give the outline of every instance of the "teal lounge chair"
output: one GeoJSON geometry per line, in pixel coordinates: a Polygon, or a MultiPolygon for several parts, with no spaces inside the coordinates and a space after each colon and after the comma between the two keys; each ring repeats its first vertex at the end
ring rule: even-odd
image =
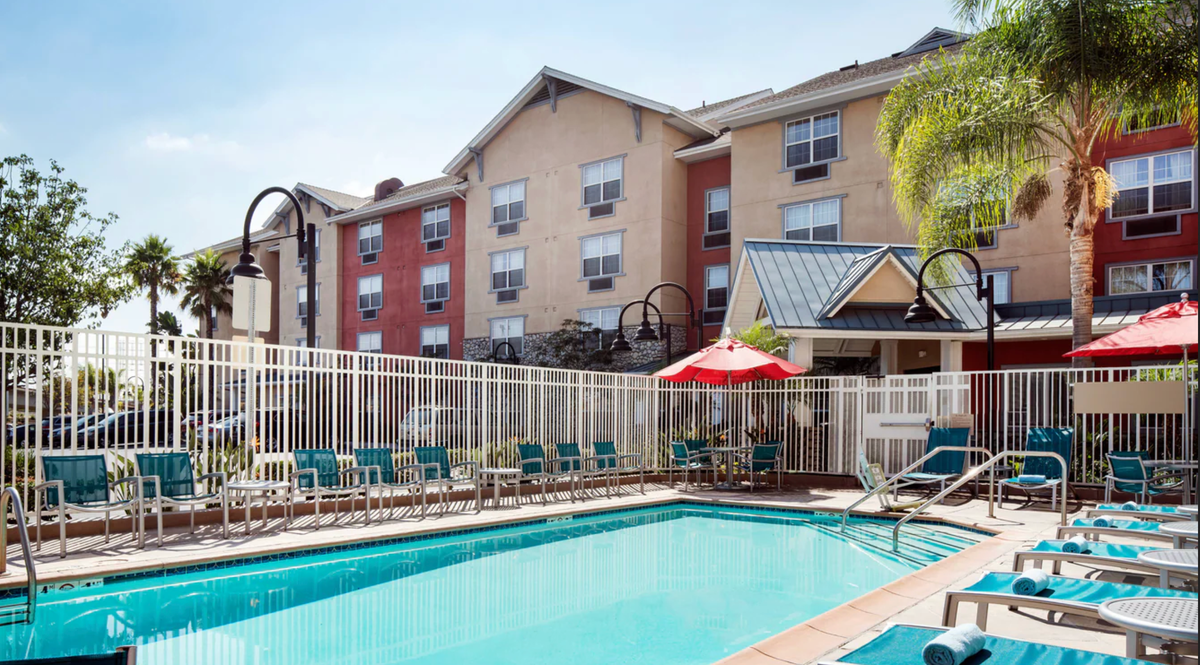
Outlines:
{"type": "Polygon", "coordinates": [[[1169,534],[1160,532],[1161,523],[1135,520],[1112,520],[1108,527],[1096,526],[1093,519],[1084,519],[1076,518],[1071,525],[1057,527],[1056,535],[1057,539],[1067,539],[1076,535],[1082,535],[1090,539],[1095,540],[1104,535],[1160,541],[1173,542],[1173,537],[1169,534]]]}
{"type": "Polygon", "coordinates": [[[366,476],[367,468],[359,466],[339,470],[336,452],[332,449],[305,449],[293,451],[295,469],[289,476],[291,487],[288,499],[288,505],[290,509],[289,524],[294,517],[294,503],[296,498],[311,498],[315,505],[316,530],[320,528],[320,500],[333,497],[335,511],[334,524],[337,523],[340,499],[349,496],[353,510],[353,500],[360,496],[366,497],[364,516],[365,524],[370,524],[370,482],[366,476]]]}
{"type": "Polygon", "coordinates": [[[1164,597],[1200,600],[1196,593],[1156,587],[1124,584],[1051,575],[1049,586],[1037,595],[1019,595],[1012,592],[1012,584],[1020,573],[987,572],[975,583],[963,590],[946,590],[942,621],[945,626],[955,626],[960,602],[975,602],[978,607],[975,623],[981,630],[986,630],[989,607],[994,604],[1015,608],[1019,607],[1084,616],[1100,621],[1098,610],[1101,603],[1115,598],[1133,598],[1164,597]]]}
{"type": "Polygon", "coordinates": [[[782,474],[780,470],[782,464],[781,453],[782,443],[777,441],[770,441],[760,444],[753,444],[750,456],[734,453],[734,467],[738,470],[748,474],[750,478],[750,487],[752,494],[755,486],[754,479],[754,474],[761,474],[765,481],[768,473],[775,471],[777,480],[777,491],[781,490],[781,482],[782,474]]]}
{"type": "MultiPolygon", "coordinates": [[[[966,665],[1151,665],[1151,661],[1146,661],[994,636],[986,634],[983,650],[967,661],[966,665]]],[[[898,624],[890,626],[873,640],[838,659],[838,663],[861,665],[925,665],[922,655],[923,647],[948,629],[898,624]]]]}
{"type": "Polygon", "coordinates": [[[441,504],[441,514],[445,515],[447,493],[456,489],[473,489],[475,493],[475,512],[479,513],[481,505],[481,491],[479,482],[478,465],[475,461],[469,460],[452,464],[447,449],[443,446],[418,446],[413,448],[418,463],[424,467],[424,478],[427,490],[429,483],[437,483],[441,504]],[[458,475],[454,474],[456,469],[460,471],[458,475]],[[470,475],[461,475],[465,472],[470,475]]]}
{"type": "MultiPolygon", "coordinates": [[[[1027,563],[1031,563],[1040,568],[1043,562],[1052,562],[1052,573],[1058,575],[1061,571],[1061,567],[1064,562],[1087,566],[1093,566],[1134,571],[1152,576],[1156,582],[1159,578],[1160,567],[1138,561],[1137,556],[1143,552],[1164,549],[1160,547],[1094,542],[1089,542],[1087,551],[1082,553],[1069,553],[1061,551],[1065,540],[1041,540],[1031,549],[1014,552],[1013,571],[1019,573],[1024,571],[1027,563]]],[[[1189,577],[1186,573],[1173,573],[1179,577],[1189,577]]],[[[1196,578],[1196,574],[1191,574],[1191,578],[1196,578]]]]}
{"type": "MultiPolygon", "coordinates": [[[[551,470],[560,473],[574,473],[579,479],[579,485],[581,489],[586,489],[585,480],[591,480],[597,478],[603,478],[605,482],[605,496],[611,496],[611,474],[605,469],[600,467],[598,457],[584,457],[578,443],[557,443],[555,447],[557,456],[549,462],[551,470]]],[[[581,500],[586,496],[586,492],[580,492],[581,500]]]]}
{"type": "MultiPolygon", "coordinates": [[[[684,492],[688,489],[688,473],[695,473],[702,479],[703,471],[711,472],[715,483],[716,469],[711,453],[703,452],[700,446],[694,449],[690,446],[693,441],[679,440],[670,442],[669,473],[669,485],[673,486],[673,474],[677,471],[682,471],[684,479],[684,492]]],[[[704,440],[696,443],[707,444],[704,440]]]]}
{"type": "Polygon", "coordinates": [[[1191,521],[1196,519],[1195,515],[1179,512],[1175,506],[1162,505],[1158,506],[1138,504],[1134,509],[1123,508],[1121,504],[1101,504],[1095,508],[1087,510],[1086,517],[1090,518],[1101,516],[1124,518],[1135,518],[1139,520],[1146,520],[1163,522],[1180,521],[1191,521]]]}
{"type": "Polygon", "coordinates": [[[1187,477],[1180,473],[1170,473],[1155,475],[1145,467],[1143,455],[1128,456],[1120,453],[1109,453],[1107,457],[1111,472],[1105,479],[1105,503],[1111,503],[1113,490],[1140,496],[1140,503],[1149,505],[1155,496],[1176,492],[1182,493],[1186,491],[1187,477]]]}
{"type": "MultiPolygon", "coordinates": [[[[414,464],[395,467],[392,450],[382,447],[369,447],[353,449],[357,466],[369,469],[369,484],[379,492],[379,503],[381,510],[383,494],[389,494],[389,516],[394,515],[394,500],[397,493],[406,493],[410,498],[419,493],[421,501],[421,519],[426,518],[427,502],[425,488],[424,465],[414,464]]],[[[368,502],[367,511],[371,509],[368,502]]]]}
{"type": "Polygon", "coordinates": [[[999,491],[998,504],[1003,507],[1005,489],[1022,491],[1028,495],[1049,489],[1051,494],[1051,509],[1056,510],[1059,488],[1063,487],[1063,501],[1070,488],[1067,479],[1071,463],[1073,428],[1029,428],[1027,435],[1026,451],[1057,453],[1066,463],[1066,470],[1055,458],[1035,456],[1025,457],[1022,467],[1022,475],[1027,476],[1038,475],[1043,476],[1044,480],[1032,482],[1021,482],[1019,477],[1003,479],[999,483],[999,491]]]}
{"type": "MultiPolygon", "coordinates": [[[[967,461],[966,451],[951,451],[938,454],[926,460],[919,471],[905,474],[902,479],[893,485],[893,499],[898,498],[899,490],[915,486],[938,485],[939,491],[944,491],[947,484],[964,473],[967,461]]],[[[964,447],[968,445],[970,428],[942,428],[934,427],[928,433],[925,455],[940,447],[964,447]]]]}
{"type": "Polygon", "coordinates": [[[190,532],[195,533],[195,507],[220,502],[223,515],[223,538],[228,539],[229,510],[226,486],[227,478],[225,472],[212,472],[195,478],[189,453],[178,452],[174,453],[144,453],[135,455],[139,474],[146,479],[143,485],[143,499],[147,502],[154,501],[161,541],[162,505],[190,507],[190,532]],[[216,492],[198,491],[198,484],[206,480],[218,480],[216,492]]]}
{"type": "Polygon", "coordinates": [[[640,489],[641,494],[645,495],[644,476],[644,468],[640,453],[618,454],[613,441],[599,441],[592,444],[595,459],[598,467],[608,473],[613,475],[616,481],[618,492],[620,491],[620,475],[637,473],[639,477],[640,489]]]}
{"type": "MultiPolygon", "coordinates": [[[[34,486],[34,518],[36,522],[36,547],[40,552],[42,520],[45,515],[56,515],[59,523],[60,558],[66,556],[66,512],[105,514],[105,544],[110,541],[110,519],[113,512],[133,511],[136,516],[132,521],[131,532],[139,547],[145,546],[145,530],[142,491],[143,478],[139,476],[128,476],[109,482],[105,455],[80,455],[76,456],[41,456],[44,482],[34,486]],[[125,485],[132,496],[125,499],[115,498],[112,490],[125,485]]],[[[158,535],[161,548],[161,528],[158,535]]]]}
{"type": "Polygon", "coordinates": [[[571,502],[576,498],[575,475],[569,468],[564,469],[558,465],[552,465],[547,462],[545,452],[541,445],[531,443],[517,444],[522,479],[536,480],[541,484],[542,504],[547,506],[547,486],[553,483],[553,492],[557,492],[558,481],[565,477],[569,481],[571,502]]]}

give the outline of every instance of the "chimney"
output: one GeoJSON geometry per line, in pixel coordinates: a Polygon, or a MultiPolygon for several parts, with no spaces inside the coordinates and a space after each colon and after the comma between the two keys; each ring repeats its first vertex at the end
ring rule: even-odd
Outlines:
{"type": "Polygon", "coordinates": [[[375,187],[373,201],[377,202],[382,200],[395,193],[404,186],[403,182],[398,178],[393,177],[379,182],[375,187]]]}

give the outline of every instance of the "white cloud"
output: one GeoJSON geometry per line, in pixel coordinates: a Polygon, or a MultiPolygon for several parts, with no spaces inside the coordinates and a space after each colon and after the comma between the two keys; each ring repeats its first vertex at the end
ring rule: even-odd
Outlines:
{"type": "Polygon", "coordinates": [[[220,156],[231,156],[241,151],[242,147],[237,142],[228,140],[214,140],[207,134],[197,134],[190,136],[178,136],[165,132],[148,135],[144,140],[144,146],[151,151],[164,153],[181,152],[220,156]]]}

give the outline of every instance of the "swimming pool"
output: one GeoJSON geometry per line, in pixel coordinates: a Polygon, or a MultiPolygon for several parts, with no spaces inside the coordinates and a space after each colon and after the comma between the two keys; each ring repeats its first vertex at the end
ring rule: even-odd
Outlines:
{"type": "Polygon", "coordinates": [[[3,627],[0,657],[10,659],[100,653],[124,644],[137,644],[139,665],[186,664],[422,663],[655,663],[687,665],[708,664],[918,569],[922,564],[837,536],[832,516],[680,503],[429,538],[171,574],[106,580],[104,586],[42,595],[34,625],[3,627]]]}

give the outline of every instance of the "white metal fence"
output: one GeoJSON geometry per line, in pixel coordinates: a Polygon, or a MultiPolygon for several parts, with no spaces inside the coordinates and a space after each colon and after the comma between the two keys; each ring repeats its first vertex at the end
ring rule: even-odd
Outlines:
{"type": "Polygon", "coordinates": [[[517,440],[541,443],[552,456],[554,443],[615,441],[620,453],[640,452],[648,467],[665,467],[669,439],[722,437],[782,441],[785,469],[800,472],[852,474],[859,448],[890,471],[898,470],[923,452],[926,420],[969,423],[977,443],[996,451],[1021,449],[1029,426],[1076,427],[1072,481],[1099,482],[1106,450],[1147,449],[1157,458],[1194,459],[1188,414],[1073,415],[1072,387],[1076,382],[1181,379],[1181,367],[1076,370],[1050,369],[861,377],[809,377],[729,388],[695,384],[671,384],[651,377],[183,338],[0,323],[0,373],[6,385],[0,404],[6,428],[0,483],[24,486],[37,476],[40,456],[104,452],[116,472],[132,466],[136,452],[189,450],[201,472],[223,470],[238,478],[285,478],[293,448],[334,448],[347,457],[358,446],[386,446],[405,456],[416,443],[444,444],[456,459],[474,459],[487,466],[514,466],[517,440]],[[245,435],[248,401],[255,412],[245,435]]]}

